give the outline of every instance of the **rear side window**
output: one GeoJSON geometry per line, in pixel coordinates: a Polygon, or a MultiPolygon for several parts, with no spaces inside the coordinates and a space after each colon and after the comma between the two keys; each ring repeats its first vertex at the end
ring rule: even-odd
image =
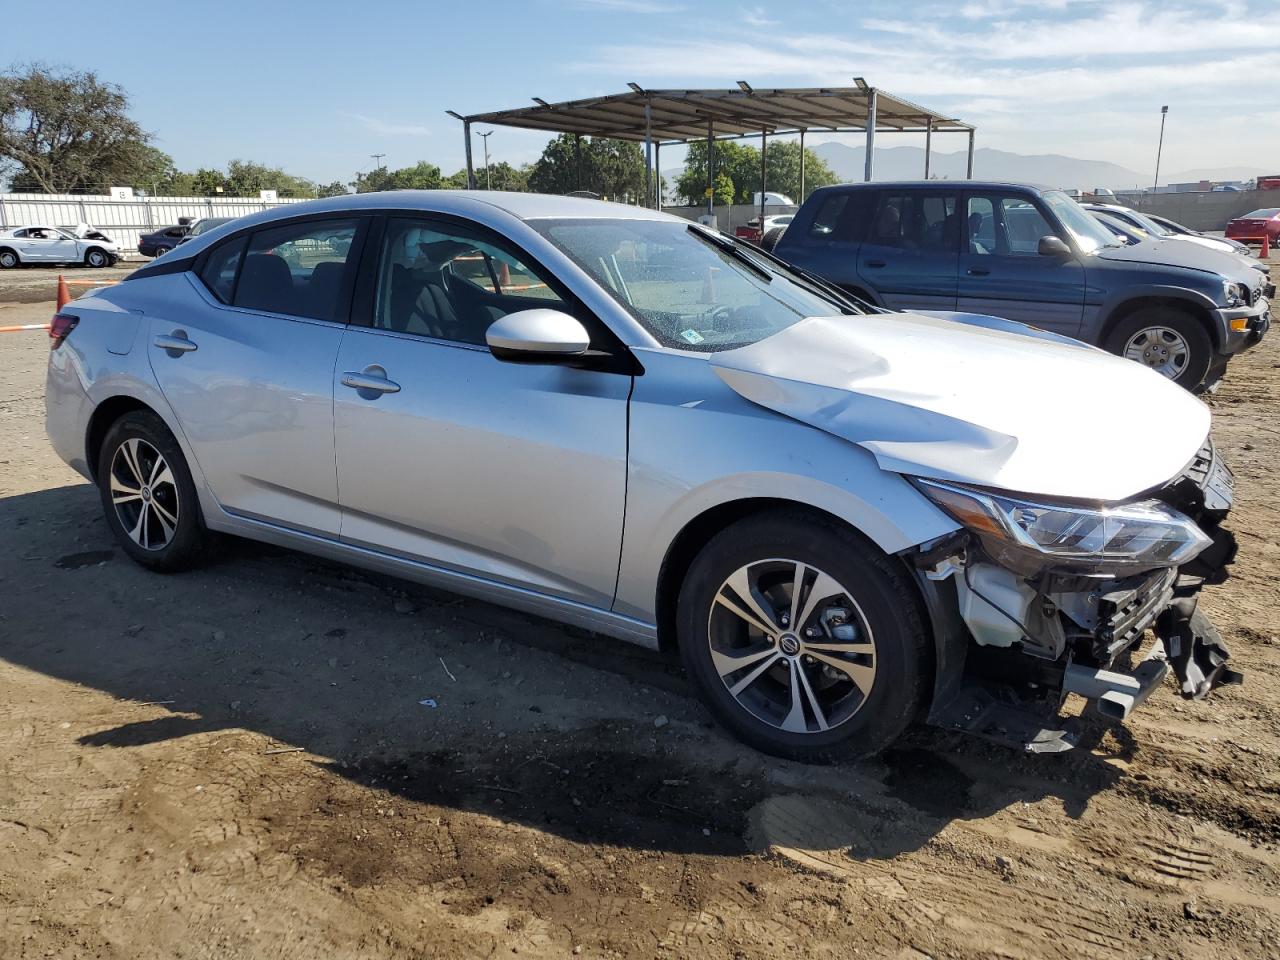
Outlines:
{"type": "Polygon", "coordinates": [[[200,278],[221,302],[231,303],[236,276],[244,249],[248,241],[246,235],[219,245],[211,252],[200,273],[200,278]]]}
{"type": "Polygon", "coordinates": [[[358,223],[356,219],[308,221],[253,233],[240,269],[233,300],[236,307],[323,320],[344,319],[339,301],[346,265],[351,254],[358,223]]]}
{"type": "Polygon", "coordinates": [[[868,192],[834,192],[825,198],[815,213],[808,232],[810,237],[827,241],[859,243],[865,235],[871,196],[868,192]]]}
{"type": "Polygon", "coordinates": [[[869,242],[879,246],[918,251],[956,253],[959,246],[959,224],[956,214],[957,199],[954,195],[886,192],[881,194],[872,224],[869,242]]]}

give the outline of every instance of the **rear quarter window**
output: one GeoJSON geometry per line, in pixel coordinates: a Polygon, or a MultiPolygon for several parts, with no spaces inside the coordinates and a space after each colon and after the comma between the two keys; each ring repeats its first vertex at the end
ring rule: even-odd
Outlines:
{"type": "Polygon", "coordinates": [[[200,272],[200,278],[215,296],[223,303],[231,303],[237,273],[243,252],[248,241],[248,236],[242,236],[217,246],[209,255],[200,272]]]}

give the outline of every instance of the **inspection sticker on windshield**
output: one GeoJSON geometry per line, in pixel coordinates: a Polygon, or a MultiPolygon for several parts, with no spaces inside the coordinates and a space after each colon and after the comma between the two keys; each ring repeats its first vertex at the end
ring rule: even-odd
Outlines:
{"type": "Polygon", "coordinates": [[[704,337],[697,331],[692,329],[681,331],[680,335],[685,341],[691,344],[697,344],[704,341],[704,337]]]}

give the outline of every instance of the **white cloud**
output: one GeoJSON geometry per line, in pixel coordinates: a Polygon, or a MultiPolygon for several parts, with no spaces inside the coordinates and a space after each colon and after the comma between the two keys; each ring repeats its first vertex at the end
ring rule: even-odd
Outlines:
{"type": "Polygon", "coordinates": [[[764,7],[754,7],[746,11],[743,15],[743,19],[746,24],[752,27],[759,28],[770,28],[780,25],[780,21],[768,17],[764,7]]]}
{"type": "Polygon", "coordinates": [[[343,112],[342,115],[350,119],[357,121],[373,133],[384,136],[427,136],[431,132],[428,127],[420,125],[389,122],[381,119],[353,112],[343,112]]]}

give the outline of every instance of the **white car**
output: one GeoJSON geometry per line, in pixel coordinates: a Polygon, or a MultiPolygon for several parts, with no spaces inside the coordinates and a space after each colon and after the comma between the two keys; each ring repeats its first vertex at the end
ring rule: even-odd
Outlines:
{"type": "Polygon", "coordinates": [[[110,240],[81,238],[69,231],[46,224],[0,230],[0,268],[13,268],[22,264],[41,263],[75,263],[97,268],[111,266],[120,259],[119,244],[110,240]]]}

